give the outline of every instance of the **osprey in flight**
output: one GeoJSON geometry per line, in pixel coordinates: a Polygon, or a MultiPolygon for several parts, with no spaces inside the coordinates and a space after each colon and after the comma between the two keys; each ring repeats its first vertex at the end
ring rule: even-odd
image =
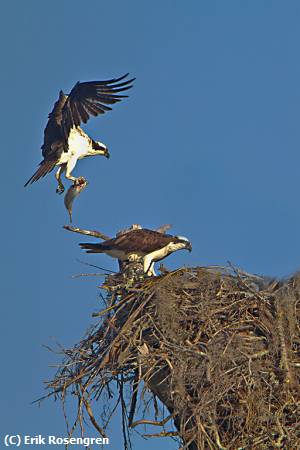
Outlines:
{"type": "Polygon", "coordinates": [[[133,229],[116,237],[97,244],[82,243],[78,244],[89,253],[105,253],[110,256],[118,259],[120,262],[142,260],[143,261],[144,273],[150,276],[155,276],[154,267],[154,263],[163,259],[175,251],[183,249],[192,250],[191,244],[187,238],[179,236],[174,236],[147,229],[133,229]]]}
{"type": "Polygon", "coordinates": [[[103,81],[77,82],[69,94],[67,95],[60,91],[58,99],[48,117],[48,122],[44,131],[44,142],[41,148],[43,157],[38,169],[26,183],[25,186],[38,180],[53,170],[55,166],[59,166],[56,176],[58,183],[57,193],[63,193],[64,187],[61,178],[62,172],[66,172],[66,178],[73,181],[76,184],[81,182],[83,177],[75,178],[71,174],[78,160],[88,156],[101,155],[109,158],[109,153],[107,147],[102,142],[92,140],[80,127],[80,123],[86,123],[91,115],[96,116],[112,109],[109,105],[120,101],[127,96],[119,93],[132,88],[131,84],[136,78],[123,81],[129,74],[127,74],[119,78],[103,81]]]}

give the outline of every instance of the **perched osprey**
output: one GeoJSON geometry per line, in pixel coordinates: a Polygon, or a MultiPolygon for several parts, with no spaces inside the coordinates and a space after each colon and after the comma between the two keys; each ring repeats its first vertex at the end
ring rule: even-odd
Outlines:
{"type": "Polygon", "coordinates": [[[142,260],[143,261],[144,273],[150,276],[155,275],[154,268],[154,263],[163,259],[175,251],[183,249],[192,250],[191,244],[187,238],[178,236],[174,236],[147,229],[133,229],[122,234],[112,239],[107,240],[102,243],[94,244],[84,243],[78,244],[89,253],[105,253],[110,256],[118,259],[120,262],[142,260]]]}
{"type": "Polygon", "coordinates": [[[69,94],[67,95],[60,91],[58,99],[48,117],[48,122],[44,131],[44,142],[42,146],[42,154],[44,158],[39,165],[38,169],[30,179],[26,182],[25,186],[38,180],[53,170],[55,166],[59,166],[56,176],[58,183],[57,193],[62,193],[64,188],[61,178],[62,173],[66,170],[66,178],[76,183],[84,177],[75,178],[71,174],[78,160],[89,156],[102,155],[109,158],[109,153],[107,147],[102,142],[92,140],[80,127],[80,123],[86,123],[91,115],[96,116],[112,109],[108,105],[113,104],[128,96],[119,94],[131,88],[134,78],[122,82],[129,74],[127,74],[119,78],[103,81],[77,82],[69,94]]]}

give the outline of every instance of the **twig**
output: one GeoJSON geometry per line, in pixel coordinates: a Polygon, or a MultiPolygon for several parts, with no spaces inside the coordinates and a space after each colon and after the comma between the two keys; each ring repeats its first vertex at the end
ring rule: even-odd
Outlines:
{"type": "Polygon", "coordinates": [[[163,432],[154,434],[143,434],[143,436],[148,438],[157,437],[166,437],[179,436],[179,432],[175,431],[165,431],[167,432],[163,432]]]}
{"type": "Polygon", "coordinates": [[[155,421],[151,420],[143,419],[136,421],[131,424],[131,428],[133,428],[139,425],[145,424],[147,425],[158,426],[162,427],[170,420],[174,417],[173,413],[168,416],[160,421],[155,421]]]}
{"type": "Polygon", "coordinates": [[[91,264],[81,260],[77,259],[76,260],[76,261],[87,266],[88,266],[102,270],[106,272],[112,273],[116,273],[117,272],[107,269],[103,268],[99,266],[91,264]]]}
{"type": "Polygon", "coordinates": [[[82,396],[83,402],[92,424],[94,425],[95,429],[99,432],[102,437],[107,438],[107,436],[103,429],[100,427],[96,420],[94,416],[89,402],[82,396]]]}
{"type": "Polygon", "coordinates": [[[170,224],[165,224],[156,229],[156,231],[163,234],[167,232],[165,231],[167,231],[173,226],[170,224]]]}
{"type": "Polygon", "coordinates": [[[65,225],[62,227],[68,231],[69,231],[98,238],[102,239],[103,240],[107,240],[111,239],[110,237],[101,232],[94,230],[95,231],[81,229],[77,227],[66,225],[65,225]]]}
{"type": "Polygon", "coordinates": [[[137,369],[135,372],[134,382],[133,380],[132,390],[133,390],[130,408],[128,422],[128,426],[131,427],[133,422],[133,419],[136,407],[138,390],[139,382],[139,373],[137,369]]]}

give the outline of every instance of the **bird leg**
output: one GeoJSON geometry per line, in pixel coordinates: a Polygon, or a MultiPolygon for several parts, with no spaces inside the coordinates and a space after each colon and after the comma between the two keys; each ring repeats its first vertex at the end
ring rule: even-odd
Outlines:
{"type": "Polygon", "coordinates": [[[143,260],[144,268],[144,273],[148,276],[156,276],[156,274],[154,270],[154,263],[151,258],[150,256],[150,259],[148,255],[146,256],[145,256],[143,260]]]}
{"type": "Polygon", "coordinates": [[[154,262],[152,262],[147,272],[147,275],[150,276],[156,276],[156,273],[154,269],[154,262]]]}
{"type": "Polygon", "coordinates": [[[66,164],[62,164],[57,171],[55,175],[56,179],[58,183],[58,186],[56,190],[56,193],[61,194],[63,193],[65,189],[63,184],[61,178],[62,173],[66,170],[66,164]]]}
{"type": "Polygon", "coordinates": [[[85,178],[83,177],[79,177],[77,178],[71,175],[71,173],[75,166],[77,161],[77,158],[75,157],[71,157],[73,158],[70,158],[66,165],[66,178],[72,181],[73,181],[74,186],[82,184],[86,182],[85,178]]]}

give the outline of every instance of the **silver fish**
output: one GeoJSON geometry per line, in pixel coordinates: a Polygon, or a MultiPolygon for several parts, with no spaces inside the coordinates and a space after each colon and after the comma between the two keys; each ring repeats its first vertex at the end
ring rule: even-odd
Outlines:
{"type": "Polygon", "coordinates": [[[70,223],[72,223],[72,211],[73,203],[76,197],[78,197],[81,193],[86,187],[88,183],[83,177],[81,177],[72,185],[71,185],[66,194],[64,198],[64,203],[67,210],[69,214],[70,219],[70,223]]]}

